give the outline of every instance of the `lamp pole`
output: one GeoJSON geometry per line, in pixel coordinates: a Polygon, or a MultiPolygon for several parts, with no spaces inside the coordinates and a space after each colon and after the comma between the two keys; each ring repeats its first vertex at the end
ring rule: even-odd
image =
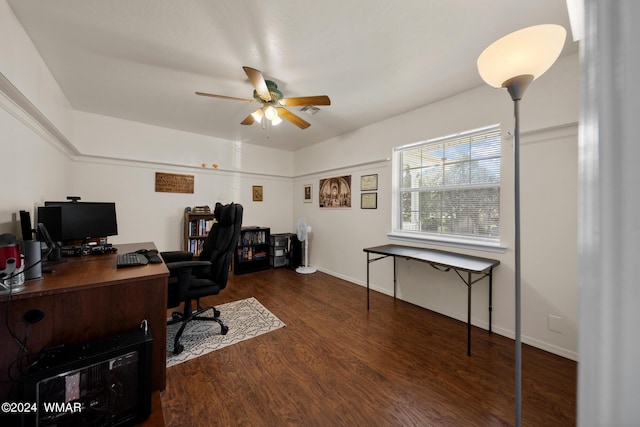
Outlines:
{"type": "Polygon", "coordinates": [[[515,354],[516,360],[515,364],[516,426],[520,427],[521,421],[522,382],[521,365],[521,253],[520,246],[521,237],[520,214],[520,142],[519,103],[524,92],[531,82],[547,71],[553,64],[561,53],[566,37],[566,31],[562,26],[553,24],[544,24],[530,27],[509,34],[494,42],[483,51],[477,61],[478,71],[485,82],[494,87],[506,88],[514,103],[514,225],[515,229],[514,248],[515,274],[515,333],[516,339],[515,354]]]}
{"type": "Polygon", "coordinates": [[[514,165],[514,205],[515,239],[514,247],[515,269],[515,372],[515,394],[516,400],[515,407],[516,427],[521,425],[522,378],[521,371],[522,346],[521,341],[521,248],[520,201],[520,134],[519,111],[520,101],[525,90],[533,80],[533,75],[522,75],[508,80],[503,83],[503,87],[507,89],[514,103],[514,142],[513,153],[514,157],[513,161],[514,165]]]}

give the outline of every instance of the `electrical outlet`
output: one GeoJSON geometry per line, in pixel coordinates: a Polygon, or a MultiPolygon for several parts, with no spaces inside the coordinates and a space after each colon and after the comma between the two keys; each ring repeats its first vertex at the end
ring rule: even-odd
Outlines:
{"type": "Polygon", "coordinates": [[[551,331],[559,333],[563,333],[564,325],[564,318],[556,315],[548,314],[548,329],[551,331]]]}

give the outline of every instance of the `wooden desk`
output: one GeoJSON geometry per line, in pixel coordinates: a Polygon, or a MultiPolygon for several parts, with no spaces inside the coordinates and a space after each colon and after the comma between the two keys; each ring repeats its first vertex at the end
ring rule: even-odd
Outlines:
{"type": "MultiPolygon", "coordinates": [[[[46,314],[41,321],[31,326],[27,346],[30,354],[35,355],[45,347],[62,344],[77,344],[123,332],[138,327],[143,319],[148,319],[153,339],[152,374],[152,390],[163,390],[165,386],[166,354],[166,326],[168,269],[164,263],[117,269],[115,253],[74,258],[65,258],[67,262],[49,267],[55,271],[44,275],[43,279],[26,281],[26,290],[12,295],[9,305],[7,295],[0,296],[0,380],[6,380],[7,369],[19,353],[19,347],[10,334],[4,322],[9,309],[9,324],[13,332],[20,340],[24,340],[26,327],[21,318],[26,311],[38,308],[46,314]]],[[[142,249],[155,249],[154,243],[143,243],[116,245],[120,254],[142,249]]],[[[0,387],[0,401],[6,397],[10,387],[9,383],[1,382],[0,387]]]]}
{"type": "Polygon", "coordinates": [[[500,261],[496,260],[431,249],[390,244],[362,249],[367,253],[367,307],[369,311],[369,266],[372,262],[392,256],[394,263],[394,298],[396,298],[396,257],[411,259],[427,263],[439,271],[447,271],[454,270],[468,288],[467,326],[468,334],[468,355],[471,355],[471,286],[485,277],[489,277],[489,332],[491,332],[492,296],[492,274],[493,268],[499,265],[500,261]],[[381,256],[370,260],[370,254],[376,254],[381,256]],[[472,281],[473,273],[481,276],[472,281]]]}

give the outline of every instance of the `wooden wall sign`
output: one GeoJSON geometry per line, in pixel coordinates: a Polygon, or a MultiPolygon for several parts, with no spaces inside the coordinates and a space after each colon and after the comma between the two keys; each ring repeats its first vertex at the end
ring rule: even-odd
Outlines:
{"type": "Polygon", "coordinates": [[[183,193],[194,193],[194,175],[187,175],[175,174],[156,172],[155,181],[155,191],[158,192],[183,193]]]}

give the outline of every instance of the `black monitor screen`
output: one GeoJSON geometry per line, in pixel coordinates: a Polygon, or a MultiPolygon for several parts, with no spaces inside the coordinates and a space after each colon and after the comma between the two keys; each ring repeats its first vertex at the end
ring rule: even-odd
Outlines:
{"type": "Polygon", "coordinates": [[[106,237],[117,235],[117,225],[115,203],[85,202],[45,202],[45,206],[38,209],[38,221],[44,223],[54,240],[64,241],[106,237]]]}

